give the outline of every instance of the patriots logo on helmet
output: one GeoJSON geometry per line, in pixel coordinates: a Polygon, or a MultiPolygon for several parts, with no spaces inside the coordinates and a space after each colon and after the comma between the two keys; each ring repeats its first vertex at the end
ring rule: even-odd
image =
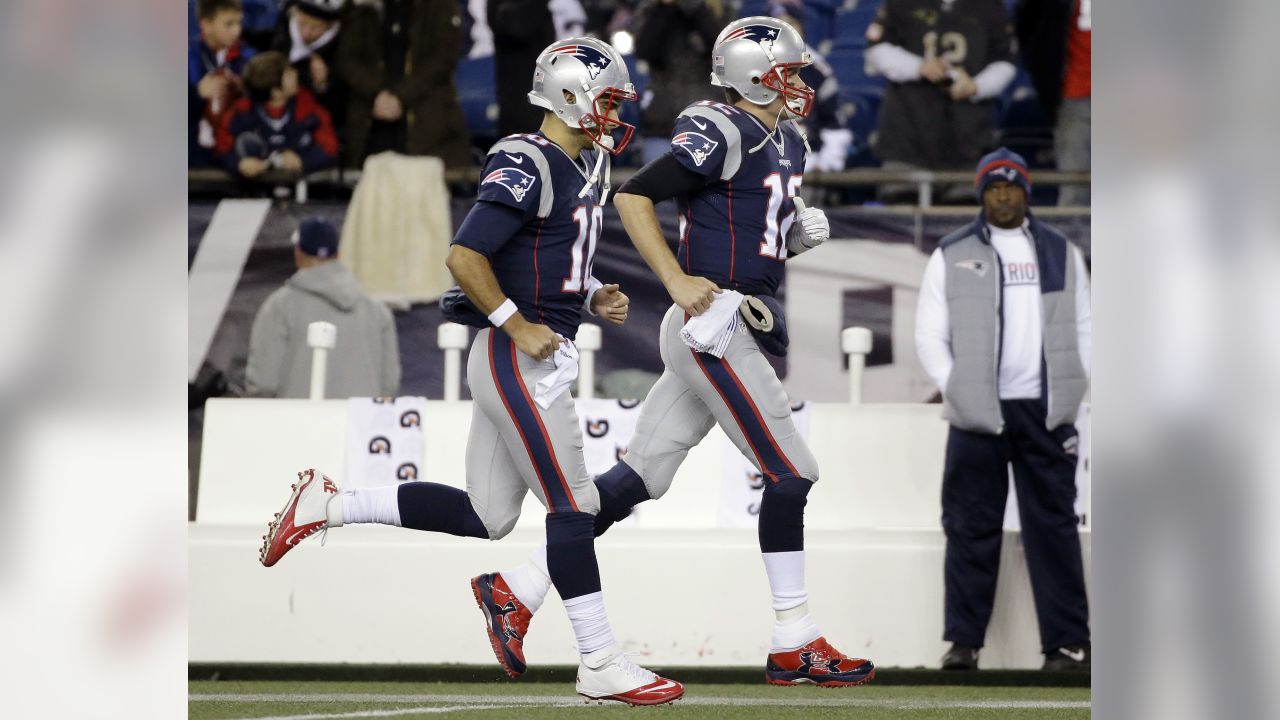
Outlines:
{"type": "Polygon", "coordinates": [[[517,202],[522,202],[526,194],[534,182],[534,176],[516,168],[506,167],[497,169],[488,174],[481,184],[497,183],[508,189],[512,194],[517,202]]]}
{"type": "Polygon", "coordinates": [[[762,24],[754,24],[738,28],[725,36],[724,42],[740,39],[752,40],[771,50],[774,42],[780,34],[780,29],[762,24]]]}
{"type": "Polygon", "coordinates": [[[672,140],[672,146],[684,149],[692,158],[696,166],[701,166],[718,145],[718,142],[696,132],[688,131],[677,134],[672,140]]]}
{"type": "Polygon", "coordinates": [[[563,55],[575,57],[587,68],[591,80],[595,80],[612,62],[612,58],[597,48],[587,45],[577,44],[575,45],[568,45],[549,51],[555,55],[563,55]]]}

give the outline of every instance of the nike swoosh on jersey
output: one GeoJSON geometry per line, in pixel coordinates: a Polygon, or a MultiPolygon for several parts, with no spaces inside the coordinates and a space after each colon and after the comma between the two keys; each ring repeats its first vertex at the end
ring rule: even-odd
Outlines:
{"type": "Polygon", "coordinates": [[[704,122],[700,122],[695,118],[691,118],[692,122],[700,129],[705,130],[707,126],[704,122]]]}
{"type": "Polygon", "coordinates": [[[514,156],[508,153],[504,153],[511,161],[517,164],[522,164],[524,157],[522,156],[514,156]]]}

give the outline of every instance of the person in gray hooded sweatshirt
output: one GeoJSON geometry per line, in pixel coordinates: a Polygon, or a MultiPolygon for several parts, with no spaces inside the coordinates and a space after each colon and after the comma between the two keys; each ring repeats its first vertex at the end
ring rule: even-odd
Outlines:
{"type": "Polygon", "coordinates": [[[330,352],[327,369],[326,398],[396,396],[401,376],[396,329],[391,311],[367,295],[348,268],[336,260],[340,236],[332,223],[315,217],[303,221],[293,238],[295,263],[299,269],[283,286],[271,294],[258,311],[251,333],[246,382],[248,395],[259,397],[300,398],[309,397],[312,350],[307,346],[307,326],[314,321],[325,321],[337,326],[336,347],[330,352]]]}

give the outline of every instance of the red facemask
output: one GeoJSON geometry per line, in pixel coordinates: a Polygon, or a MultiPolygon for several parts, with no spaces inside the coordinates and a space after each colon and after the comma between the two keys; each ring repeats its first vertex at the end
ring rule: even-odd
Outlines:
{"type": "Polygon", "coordinates": [[[616,106],[620,108],[622,102],[634,102],[637,98],[637,94],[614,87],[607,87],[597,96],[593,105],[593,112],[587,113],[579,121],[579,126],[596,144],[614,156],[619,155],[628,145],[636,129],[634,125],[609,117],[609,109],[616,106]],[[613,140],[613,133],[620,128],[624,130],[621,140],[613,140]],[[612,142],[612,147],[603,140],[607,135],[612,142]],[[587,127],[584,123],[589,118],[594,126],[587,127]]]}
{"type": "Polygon", "coordinates": [[[808,117],[812,111],[816,95],[815,91],[806,85],[799,87],[792,86],[788,83],[794,73],[797,77],[801,68],[806,66],[802,63],[784,63],[775,65],[761,79],[761,84],[765,87],[780,93],[786,100],[802,99],[804,103],[800,110],[796,110],[788,103],[788,110],[793,114],[802,118],[808,117]]]}

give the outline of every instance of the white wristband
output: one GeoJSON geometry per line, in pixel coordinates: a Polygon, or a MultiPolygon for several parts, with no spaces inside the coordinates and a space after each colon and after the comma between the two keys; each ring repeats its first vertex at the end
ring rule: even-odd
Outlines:
{"type": "Polygon", "coordinates": [[[493,326],[500,327],[514,315],[518,312],[517,306],[511,299],[507,299],[494,311],[488,315],[488,319],[493,326]]]}

